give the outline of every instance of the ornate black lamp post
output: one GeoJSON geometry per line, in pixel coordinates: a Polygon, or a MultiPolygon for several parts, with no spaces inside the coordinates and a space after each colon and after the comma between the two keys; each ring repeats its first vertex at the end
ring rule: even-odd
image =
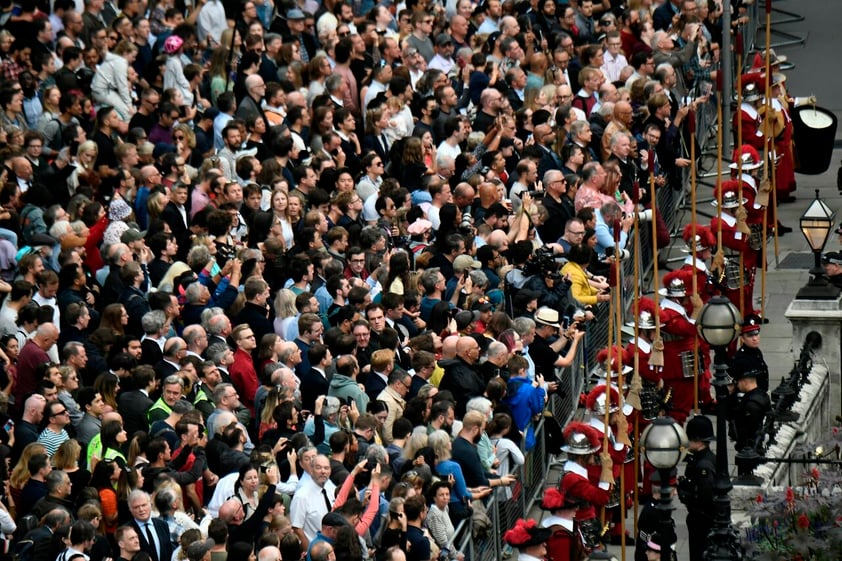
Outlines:
{"type": "Polygon", "coordinates": [[[727,372],[726,349],[736,338],[742,319],[738,309],[725,296],[714,296],[702,309],[697,321],[698,334],[714,349],[714,379],[712,383],[715,388],[717,400],[717,438],[716,454],[717,474],[715,486],[715,496],[716,513],[709,547],[705,552],[705,559],[709,561],[741,561],[744,553],[737,534],[731,523],[731,504],[729,494],[732,488],[731,480],[728,471],[728,445],[726,421],[726,400],[729,393],[728,386],[731,380],[727,372]]]}
{"type": "Polygon", "coordinates": [[[659,532],[661,539],[661,561],[670,561],[672,557],[672,546],[677,540],[673,527],[671,515],[672,508],[671,472],[681,461],[687,452],[688,440],[682,426],[669,417],[657,417],[645,430],[641,438],[644,453],[650,464],[660,472],[661,480],[660,498],[657,507],[661,514],[661,527],[659,532]]]}
{"type": "Polygon", "coordinates": [[[835,299],[840,296],[840,289],[828,282],[823,275],[824,271],[821,264],[821,254],[823,250],[835,223],[835,213],[819,197],[819,190],[816,190],[816,196],[799,220],[799,226],[814,255],[814,266],[810,269],[811,279],[796,295],[796,299],[810,299],[814,300],[835,299]]]}

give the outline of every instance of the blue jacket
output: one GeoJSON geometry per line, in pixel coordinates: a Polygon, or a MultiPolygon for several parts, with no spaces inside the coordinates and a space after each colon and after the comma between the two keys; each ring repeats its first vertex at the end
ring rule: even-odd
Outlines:
{"type": "Polygon", "coordinates": [[[531,422],[532,418],[543,411],[545,390],[533,386],[527,377],[509,378],[506,396],[503,400],[511,409],[515,426],[521,431],[525,431],[525,446],[527,451],[532,449],[535,444],[534,428],[531,422]]]}

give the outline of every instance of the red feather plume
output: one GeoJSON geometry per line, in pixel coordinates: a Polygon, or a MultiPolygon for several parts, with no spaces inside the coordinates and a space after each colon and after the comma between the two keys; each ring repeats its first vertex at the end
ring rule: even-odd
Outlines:
{"type": "Polygon", "coordinates": [[[569,441],[573,432],[577,432],[585,434],[591,446],[594,447],[600,446],[600,436],[597,430],[593,427],[585,423],[579,422],[570,422],[565,428],[563,432],[565,440],[569,441]]]}
{"type": "Polygon", "coordinates": [[[518,519],[515,524],[514,527],[506,531],[503,537],[505,542],[513,546],[517,546],[528,542],[533,538],[529,530],[535,528],[537,524],[535,520],[528,520],[518,519]]]}
{"type": "MultiPolygon", "coordinates": [[[[586,406],[591,411],[595,410],[597,401],[604,393],[606,388],[605,384],[599,384],[587,395],[586,406]]],[[[610,404],[618,404],[619,400],[619,394],[615,387],[610,387],[610,404]]]]}

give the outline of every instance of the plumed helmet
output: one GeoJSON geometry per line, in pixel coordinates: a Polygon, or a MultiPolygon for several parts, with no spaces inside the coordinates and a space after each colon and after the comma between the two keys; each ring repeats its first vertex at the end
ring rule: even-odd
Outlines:
{"type": "Polygon", "coordinates": [[[618,361],[621,361],[623,368],[623,374],[629,374],[633,369],[631,366],[633,359],[633,354],[619,345],[615,345],[612,349],[604,348],[599,351],[596,356],[596,363],[603,367],[603,374],[609,358],[609,349],[611,364],[610,362],[611,376],[617,377],[618,361]]]}
{"type": "MultiPolygon", "coordinates": [[[[600,384],[595,387],[588,394],[586,398],[586,407],[592,412],[600,415],[604,415],[606,411],[606,388],[605,384],[600,384]]],[[[610,404],[609,413],[613,413],[619,411],[619,395],[616,388],[610,387],[610,404]]]]}
{"type": "Polygon", "coordinates": [[[599,434],[594,427],[584,423],[578,422],[572,422],[566,426],[563,432],[566,444],[562,446],[562,451],[575,455],[588,455],[596,452],[600,449],[599,434]]]}
{"type": "Polygon", "coordinates": [[[664,276],[663,281],[666,286],[659,290],[659,295],[676,298],[681,298],[687,295],[685,282],[680,276],[676,274],[679,271],[673,271],[664,276]]]}
{"type": "Polygon", "coordinates": [[[175,53],[182,47],[184,42],[182,38],[176,35],[171,35],[164,41],[164,49],[166,53],[171,54],[175,53]]]}
{"type": "Polygon", "coordinates": [[[541,544],[547,541],[552,536],[552,530],[538,526],[536,520],[530,520],[518,519],[515,523],[514,527],[505,532],[503,539],[506,543],[514,547],[523,548],[541,544]]]}
{"type": "Polygon", "coordinates": [[[742,145],[738,150],[735,149],[732,159],[732,163],[728,166],[732,169],[736,169],[740,168],[744,171],[747,171],[757,169],[763,165],[763,162],[757,149],[750,145],[742,145]]]}
{"type": "MultiPolygon", "coordinates": [[[[706,249],[713,248],[716,244],[716,238],[708,227],[696,224],[695,227],[695,250],[698,252],[703,251],[706,249]]],[[[686,247],[681,250],[690,254],[693,250],[693,245],[692,241],[694,228],[693,224],[688,224],[684,229],[682,236],[686,247]]]]}

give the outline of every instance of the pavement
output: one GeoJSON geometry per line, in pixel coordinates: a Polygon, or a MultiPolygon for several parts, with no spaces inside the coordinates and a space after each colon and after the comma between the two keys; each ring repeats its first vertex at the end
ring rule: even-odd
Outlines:
{"type": "MultiPolygon", "coordinates": [[[[819,190],[819,196],[837,215],[837,222],[842,221],[842,195],[837,188],[837,175],[842,157],[842,126],[837,131],[830,168],[823,174],[810,176],[797,174],[796,202],[778,206],[778,217],[783,224],[793,228],[793,232],[778,238],[778,255],[776,261],[774,247],[770,242],[764,311],[770,322],[761,330],[761,348],[770,370],[770,385],[773,389],[792,368],[792,350],[794,345],[800,349],[802,342],[792,340],[792,328],[784,314],[790,302],[798,291],[809,279],[808,270],[812,263],[809,246],[799,229],[799,219],[819,190]],[[790,268],[795,260],[804,263],[803,268],[790,268]],[[778,267],[775,263],[783,263],[785,267],[778,267]]],[[[838,52],[840,44],[838,21],[842,21],[842,2],[824,2],[809,0],[797,2],[776,0],[772,9],[796,11],[805,17],[804,21],[776,25],[775,22],[787,16],[774,12],[772,17],[773,29],[806,38],[805,44],[778,46],[774,43],[790,38],[776,33],[772,33],[772,43],[778,55],[786,55],[794,67],[786,70],[788,92],[795,96],[816,95],[819,106],[831,111],[842,120],[842,74],[839,70],[838,52]]],[[[689,559],[685,508],[676,498],[673,502],[678,541],[676,545],[679,561],[689,559]]],[[[623,552],[619,546],[611,546],[608,551],[623,561],[634,558],[633,539],[623,552]]],[[[832,234],[826,245],[826,251],[842,249],[842,238],[832,234]]],[[[549,474],[547,485],[558,484],[559,474],[556,469],[549,474]]],[[[756,306],[760,307],[761,286],[758,278],[755,294],[756,306]]],[[[531,516],[538,520],[545,514],[538,509],[532,509],[531,516]]],[[[758,46],[766,45],[762,28],[758,34],[758,46]]],[[[632,533],[633,522],[631,511],[625,527],[632,533]]],[[[709,217],[698,217],[699,223],[709,223],[709,217]]],[[[733,449],[729,453],[733,471],[733,449]]],[[[689,211],[685,216],[685,222],[690,220],[689,211]]],[[[700,210],[706,206],[699,203],[700,210]]],[[[841,411],[832,411],[833,416],[841,411]]]]}

